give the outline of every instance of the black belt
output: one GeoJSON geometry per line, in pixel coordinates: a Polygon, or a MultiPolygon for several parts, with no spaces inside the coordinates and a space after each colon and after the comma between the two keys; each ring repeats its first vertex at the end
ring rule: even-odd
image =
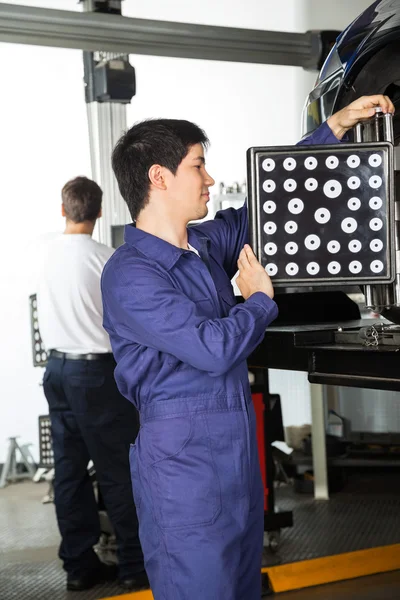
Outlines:
{"type": "Polygon", "coordinates": [[[59,358],[71,360],[109,360],[113,358],[113,353],[96,353],[80,354],[66,353],[55,350],[50,350],[49,356],[52,358],[59,358]]]}

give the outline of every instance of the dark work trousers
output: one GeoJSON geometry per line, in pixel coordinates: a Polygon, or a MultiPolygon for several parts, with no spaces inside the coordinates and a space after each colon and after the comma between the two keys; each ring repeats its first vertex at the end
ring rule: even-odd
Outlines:
{"type": "Polygon", "coordinates": [[[138,535],[138,522],[133,498],[129,462],[129,448],[137,436],[139,421],[135,407],[119,393],[113,375],[116,363],[110,354],[99,360],[75,360],[50,357],[44,376],[43,387],[50,410],[55,467],[55,479],[54,484],[56,513],[62,540],[58,554],[64,563],[64,569],[70,574],[78,577],[98,566],[99,560],[92,547],[99,541],[100,529],[98,510],[92,485],[87,470],[88,461],[92,459],[106,509],[117,538],[120,579],[129,578],[144,569],[143,557],[138,535]]]}

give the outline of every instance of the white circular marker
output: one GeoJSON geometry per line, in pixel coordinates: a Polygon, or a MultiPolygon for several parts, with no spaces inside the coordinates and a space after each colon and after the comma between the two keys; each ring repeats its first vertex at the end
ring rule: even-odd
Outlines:
{"type": "Polygon", "coordinates": [[[347,160],[347,165],[351,168],[356,168],[359,166],[361,161],[360,160],[359,156],[355,155],[350,155],[347,160]]]}
{"type": "Polygon", "coordinates": [[[288,192],[292,192],[297,189],[297,184],[295,180],[293,179],[289,179],[284,182],[284,189],[288,192]]]}
{"type": "Polygon", "coordinates": [[[311,275],[317,275],[320,269],[319,265],[315,262],[311,262],[307,264],[306,268],[307,272],[311,275]]]}
{"type": "Polygon", "coordinates": [[[295,199],[290,200],[288,204],[288,210],[293,214],[299,214],[303,211],[304,207],[304,205],[303,201],[297,198],[293,198],[295,199]]]}
{"type": "Polygon", "coordinates": [[[297,274],[299,270],[299,268],[297,264],[293,262],[287,264],[285,270],[288,275],[293,276],[297,274]]]}
{"type": "Polygon", "coordinates": [[[357,189],[360,187],[361,181],[359,177],[353,176],[349,178],[347,182],[348,187],[353,190],[357,189]]]}
{"type": "Polygon", "coordinates": [[[318,163],[318,161],[313,157],[307,157],[304,162],[304,165],[307,170],[313,170],[317,167],[318,163]]]}
{"type": "Polygon", "coordinates": [[[268,275],[273,276],[278,272],[278,268],[276,264],[272,263],[268,263],[265,268],[265,269],[268,274],[268,275]]]}
{"type": "Polygon", "coordinates": [[[266,158],[262,163],[262,169],[263,167],[264,171],[269,172],[273,171],[275,167],[275,161],[271,158],[266,158]]]}
{"type": "Polygon", "coordinates": [[[271,235],[275,233],[277,229],[277,227],[275,223],[271,221],[269,221],[264,224],[264,232],[267,234],[271,235]]]}
{"type": "Polygon", "coordinates": [[[335,240],[331,240],[327,245],[327,248],[330,253],[335,254],[340,251],[341,246],[339,242],[335,240]]]}
{"type": "Polygon", "coordinates": [[[298,246],[297,243],[293,242],[288,242],[285,246],[285,250],[287,254],[292,255],[296,254],[298,250],[298,246]]]}
{"type": "Polygon", "coordinates": [[[312,234],[306,237],[304,243],[305,245],[308,250],[314,250],[318,249],[321,243],[321,242],[320,238],[316,235],[312,234]]]}
{"type": "Polygon", "coordinates": [[[271,201],[266,201],[263,205],[263,209],[265,213],[270,214],[274,213],[276,209],[276,205],[275,202],[271,201]]]}
{"type": "Polygon", "coordinates": [[[383,203],[382,202],[381,198],[380,198],[376,196],[370,199],[369,204],[370,208],[374,210],[377,210],[381,208],[383,203]]]}
{"type": "Polygon", "coordinates": [[[370,229],[374,231],[378,231],[383,227],[383,223],[381,219],[378,218],[374,218],[370,220],[369,225],[370,229]]]}
{"type": "Polygon", "coordinates": [[[375,175],[371,177],[370,176],[369,183],[370,187],[374,189],[376,189],[380,188],[382,184],[382,180],[380,176],[376,175],[375,175]]]}
{"type": "Polygon", "coordinates": [[[265,180],[262,186],[264,191],[268,193],[272,193],[276,188],[276,184],[274,180],[265,180]]]}
{"type": "Polygon", "coordinates": [[[353,218],[349,217],[343,220],[341,224],[341,229],[346,233],[352,233],[357,230],[358,225],[357,221],[353,218]]]}
{"type": "Polygon", "coordinates": [[[271,241],[264,246],[264,253],[270,256],[274,255],[277,251],[277,245],[271,241]]]}
{"type": "Polygon", "coordinates": [[[357,253],[358,252],[362,249],[362,245],[360,241],[358,240],[351,240],[348,245],[349,250],[353,253],[357,253]]]}
{"type": "Polygon", "coordinates": [[[316,190],[318,186],[318,182],[317,180],[313,178],[310,178],[305,181],[305,187],[307,191],[314,191],[316,190]]]}
{"type": "Polygon", "coordinates": [[[298,226],[296,222],[294,221],[288,221],[284,226],[285,231],[289,234],[293,234],[297,232],[298,228],[298,226]]]}
{"type": "Polygon", "coordinates": [[[383,244],[382,240],[378,239],[372,239],[369,245],[370,249],[374,252],[380,252],[383,248],[383,244]]]}
{"type": "Polygon", "coordinates": [[[334,180],[330,180],[325,183],[325,184],[323,188],[324,193],[327,197],[332,198],[336,198],[340,195],[342,191],[342,187],[340,183],[338,181],[334,180]]]}
{"type": "Polygon", "coordinates": [[[356,274],[360,273],[362,269],[362,265],[360,261],[351,261],[349,265],[349,269],[352,274],[356,274]]]}
{"type": "Polygon", "coordinates": [[[378,154],[373,154],[369,157],[368,161],[369,165],[373,167],[377,167],[381,165],[382,163],[382,157],[378,154]]]}
{"type": "Polygon", "coordinates": [[[359,209],[361,205],[361,201],[357,198],[353,197],[352,199],[351,197],[347,203],[348,208],[353,211],[355,211],[359,209]]]}
{"type": "Polygon", "coordinates": [[[327,267],[329,273],[332,274],[336,274],[340,272],[341,268],[341,267],[340,263],[336,261],[333,261],[329,263],[327,267]]]}
{"type": "Polygon", "coordinates": [[[371,262],[370,267],[370,268],[373,273],[379,273],[383,270],[384,266],[381,260],[375,260],[371,262]]]}
{"type": "Polygon", "coordinates": [[[315,211],[314,216],[315,219],[318,223],[323,224],[327,223],[330,219],[331,215],[329,210],[325,208],[320,208],[315,211]]]}
{"type": "Polygon", "coordinates": [[[291,171],[295,169],[297,164],[295,159],[293,158],[288,158],[284,160],[283,165],[284,169],[288,171],[291,171]]]}
{"type": "Polygon", "coordinates": [[[339,165],[339,161],[337,157],[335,156],[328,156],[325,162],[326,166],[330,169],[334,169],[339,165]]]}

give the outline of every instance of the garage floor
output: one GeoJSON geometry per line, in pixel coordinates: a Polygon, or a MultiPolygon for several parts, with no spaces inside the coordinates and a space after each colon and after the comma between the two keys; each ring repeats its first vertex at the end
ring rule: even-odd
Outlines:
{"type": "MultiPolygon", "coordinates": [[[[53,504],[42,504],[41,499],[47,493],[48,483],[19,482],[0,491],[0,600],[98,600],[121,593],[116,584],[104,584],[87,592],[73,593],[65,591],[65,575],[56,556],[59,538],[53,504]]],[[[278,564],[293,559],[302,560],[315,554],[309,539],[306,544],[307,526],[301,534],[300,526],[307,519],[315,524],[312,536],[319,540],[326,538],[326,531],[335,538],[333,528],[334,520],[332,515],[338,511],[344,513],[348,512],[346,500],[350,500],[353,495],[338,497],[329,503],[316,503],[310,498],[292,497],[289,490],[281,490],[278,494],[286,509],[295,506],[295,520],[299,525],[299,530],[293,529],[283,532],[279,553],[266,561],[270,564],[278,564]]],[[[278,594],[279,600],[348,600],[383,600],[400,598],[400,571],[293,592],[278,594]]],[[[380,537],[379,545],[400,542],[400,506],[393,505],[400,499],[395,493],[391,498],[389,512],[381,507],[380,513],[386,517],[382,522],[386,522],[383,535],[378,524],[372,533],[367,526],[369,547],[372,535],[380,537]]],[[[356,547],[364,546],[359,530],[356,537],[356,547]]],[[[335,544],[344,545],[341,535],[337,535],[335,544]]],[[[374,511],[379,511],[374,499],[374,511]]],[[[369,501],[364,498],[363,504],[368,505],[369,501]]]]}

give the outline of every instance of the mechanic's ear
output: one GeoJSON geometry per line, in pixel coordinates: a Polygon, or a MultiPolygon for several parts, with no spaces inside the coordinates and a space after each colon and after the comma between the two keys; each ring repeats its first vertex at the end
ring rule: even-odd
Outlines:
{"type": "Polygon", "coordinates": [[[148,176],[150,181],[155,188],[162,190],[166,190],[165,173],[165,168],[156,164],[151,166],[148,172],[148,176]]]}

